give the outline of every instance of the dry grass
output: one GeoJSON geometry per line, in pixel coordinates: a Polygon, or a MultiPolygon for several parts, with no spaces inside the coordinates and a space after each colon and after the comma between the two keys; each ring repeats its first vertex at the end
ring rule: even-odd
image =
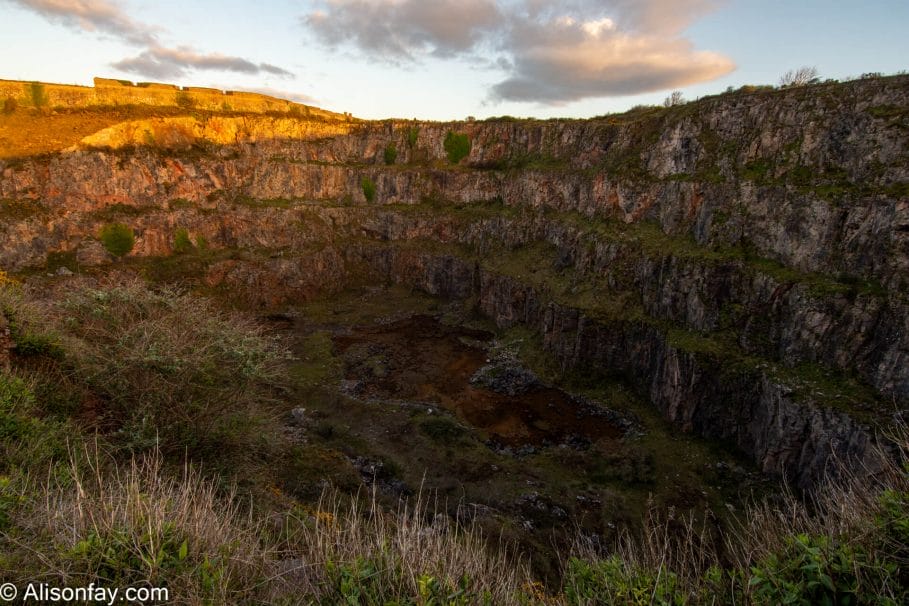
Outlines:
{"type": "Polygon", "coordinates": [[[120,464],[101,453],[97,446],[72,452],[67,471],[52,473],[42,486],[33,482],[23,493],[40,497],[16,515],[17,539],[11,534],[0,534],[19,554],[18,561],[33,563],[0,576],[18,583],[37,580],[75,587],[93,582],[108,586],[169,586],[171,603],[186,604],[251,602],[417,604],[444,597],[456,604],[520,604],[523,590],[531,585],[527,568],[515,562],[503,551],[492,554],[478,531],[435,516],[422,500],[391,513],[382,510],[373,499],[364,501],[327,490],[316,510],[294,509],[285,515],[257,516],[231,492],[224,493],[195,469],[185,465],[176,477],[166,471],[160,451],[120,464]]]}
{"type": "Polygon", "coordinates": [[[682,517],[648,508],[641,533],[622,532],[607,553],[588,542],[578,541],[567,564],[565,595],[570,604],[614,603],[759,604],[790,598],[805,605],[830,596],[834,603],[900,603],[909,590],[909,490],[909,428],[900,424],[889,436],[877,454],[882,467],[873,471],[843,467],[812,495],[800,498],[791,493],[753,504],[724,535],[717,532],[708,512],[704,518],[682,517]],[[825,594],[825,581],[835,588],[825,594]],[[601,596],[591,601],[593,593],[601,596]]]}
{"type": "Polygon", "coordinates": [[[528,569],[505,545],[491,551],[485,539],[476,527],[460,525],[444,514],[437,514],[421,496],[411,504],[401,503],[396,513],[384,511],[376,502],[375,495],[365,500],[351,498],[329,490],[323,496],[317,509],[295,518],[294,531],[287,537],[291,555],[298,566],[289,570],[304,593],[330,603],[335,600],[357,596],[364,603],[408,603],[412,600],[448,596],[456,603],[516,604],[532,581],[528,569]]]}
{"type": "Polygon", "coordinates": [[[259,543],[257,525],[243,515],[234,495],[219,495],[216,484],[188,466],[175,478],[164,472],[161,454],[156,452],[122,465],[101,465],[105,457],[95,448],[73,453],[67,473],[52,474],[45,485],[32,493],[46,496],[34,504],[20,526],[42,541],[25,547],[39,564],[22,581],[33,579],[36,572],[63,585],[75,586],[90,583],[169,586],[174,603],[227,603],[254,593],[268,558],[259,543]]]}
{"type": "Polygon", "coordinates": [[[101,130],[122,122],[139,118],[185,114],[186,112],[173,108],[133,107],[99,107],[74,110],[59,109],[51,112],[20,108],[9,114],[0,114],[0,160],[32,156],[57,152],[75,145],[84,138],[101,130]]]}

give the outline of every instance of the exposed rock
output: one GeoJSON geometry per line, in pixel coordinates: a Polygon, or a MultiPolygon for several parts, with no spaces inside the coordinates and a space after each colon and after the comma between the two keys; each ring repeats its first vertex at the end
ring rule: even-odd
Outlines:
{"type": "Polygon", "coordinates": [[[482,367],[471,377],[470,383],[482,386],[492,391],[511,396],[525,393],[529,390],[540,387],[541,383],[534,373],[524,367],[515,359],[511,356],[505,355],[499,355],[496,360],[482,367]]]}
{"type": "MultiPolygon", "coordinates": [[[[644,117],[631,115],[584,121],[487,121],[464,123],[339,123],[320,127],[261,116],[244,131],[239,120],[194,118],[122,124],[87,138],[84,147],[124,147],[115,153],[88,148],[0,163],[0,199],[20,201],[18,213],[0,224],[0,266],[14,270],[45,265],[49,253],[74,252],[80,266],[105,265],[113,260],[95,238],[101,226],[115,219],[129,224],[137,234],[134,257],[170,255],[177,228],[221,253],[205,266],[205,284],[238,293],[254,305],[270,308],[343,288],[347,283],[402,283],[441,297],[471,301],[500,327],[526,326],[565,370],[622,376],[683,430],[735,443],[767,472],[787,474],[801,488],[816,482],[835,459],[874,466],[874,423],[909,401],[909,213],[906,123],[909,76],[752,94],[723,95],[644,117]],[[469,134],[473,145],[463,167],[447,167],[443,141],[449,129],[469,134]],[[398,166],[386,167],[381,152],[391,142],[400,150],[398,166]],[[361,185],[366,178],[375,183],[375,200],[367,200],[361,185]],[[408,145],[408,130],[417,126],[417,142],[408,145]],[[145,132],[162,141],[148,145],[145,132]]],[[[477,373],[475,381],[511,395],[528,390],[537,380],[518,367],[491,365],[477,373]]]]}

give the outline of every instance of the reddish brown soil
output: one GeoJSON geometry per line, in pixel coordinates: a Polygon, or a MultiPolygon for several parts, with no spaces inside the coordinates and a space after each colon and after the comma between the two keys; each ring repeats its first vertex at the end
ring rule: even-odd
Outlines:
{"type": "Polygon", "coordinates": [[[556,388],[541,387],[516,396],[509,396],[470,384],[470,378],[488,360],[484,347],[472,343],[488,341],[492,336],[486,332],[444,325],[429,316],[416,316],[387,324],[357,327],[351,333],[335,337],[335,348],[346,358],[346,379],[360,381],[360,394],[370,398],[403,400],[432,403],[452,411],[493,440],[509,446],[556,444],[578,437],[594,442],[602,438],[614,438],[621,435],[620,429],[556,388]]]}

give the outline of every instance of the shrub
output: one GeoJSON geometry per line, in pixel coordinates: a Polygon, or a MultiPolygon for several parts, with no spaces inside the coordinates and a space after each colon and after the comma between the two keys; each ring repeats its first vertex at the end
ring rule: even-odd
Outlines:
{"type": "Polygon", "coordinates": [[[681,91],[676,90],[664,99],[663,104],[664,107],[673,107],[677,106],[684,105],[686,102],[681,91]]]}
{"type": "Polygon", "coordinates": [[[859,581],[854,570],[869,567],[865,554],[846,545],[835,545],[830,537],[820,536],[814,537],[802,534],[790,539],[788,548],[782,554],[772,554],[752,569],[752,575],[749,584],[753,590],[753,594],[759,603],[796,604],[854,604],[859,602],[859,581]]]}
{"type": "Polygon", "coordinates": [[[385,148],[384,153],[384,161],[386,165],[392,165],[396,162],[397,154],[396,146],[394,142],[389,142],[385,148]]]}
{"type": "Polygon", "coordinates": [[[18,103],[15,98],[8,97],[4,100],[3,107],[3,113],[8,115],[14,113],[18,107],[18,103]]]}
{"type": "Polygon", "coordinates": [[[41,108],[47,105],[49,101],[43,84],[36,82],[32,82],[27,85],[28,95],[34,108],[41,108]]]}
{"type": "MultiPolygon", "coordinates": [[[[65,460],[68,439],[74,442],[75,435],[70,426],[55,420],[37,418],[38,404],[35,399],[33,382],[7,373],[0,373],[0,479],[6,474],[17,469],[23,471],[35,470],[46,473],[49,464],[65,460]]],[[[0,518],[9,514],[13,503],[0,504],[0,518]]]]}
{"type": "Polygon", "coordinates": [[[264,429],[259,414],[263,406],[274,400],[274,388],[282,380],[285,352],[259,328],[239,316],[216,311],[207,301],[168,287],[156,292],[139,282],[128,282],[100,288],[77,282],[64,293],[63,300],[51,309],[71,375],[80,378],[107,403],[103,414],[107,425],[119,428],[114,437],[121,445],[139,449],[160,442],[162,449],[189,450],[198,454],[246,452],[264,429]]]}
{"type": "Polygon", "coordinates": [[[461,134],[448,131],[444,141],[444,148],[448,156],[449,161],[453,164],[457,164],[462,160],[469,155],[471,148],[471,143],[467,134],[461,134]]]}
{"type": "Polygon", "coordinates": [[[419,127],[415,126],[408,127],[407,136],[407,143],[409,148],[413,149],[416,144],[418,138],[419,132],[419,127]]]}
{"type": "Polygon", "coordinates": [[[368,177],[364,177],[361,181],[361,185],[363,193],[365,197],[368,202],[373,202],[375,198],[376,194],[376,187],[374,182],[368,177]]]}
{"type": "Polygon", "coordinates": [[[131,252],[134,246],[135,242],[134,234],[131,228],[123,224],[109,224],[102,228],[99,238],[107,251],[117,257],[122,257],[131,252]]]}
{"type": "Polygon", "coordinates": [[[818,82],[818,72],[816,67],[808,66],[804,66],[797,69],[788,71],[780,77],[779,83],[780,87],[793,87],[802,86],[818,82]]]}
{"type": "Polygon", "coordinates": [[[183,109],[189,109],[194,108],[195,102],[190,93],[184,91],[180,91],[175,94],[175,104],[179,107],[183,109]]]}
{"type": "Polygon", "coordinates": [[[188,231],[184,228],[179,228],[175,233],[173,249],[176,254],[190,252],[194,247],[192,240],[190,238],[188,231]]]}

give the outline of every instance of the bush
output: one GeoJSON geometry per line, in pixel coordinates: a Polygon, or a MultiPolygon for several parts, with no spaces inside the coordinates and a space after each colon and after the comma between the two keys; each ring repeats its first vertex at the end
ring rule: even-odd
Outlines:
{"type": "Polygon", "coordinates": [[[389,142],[385,148],[384,153],[384,161],[386,165],[392,165],[396,162],[397,154],[396,146],[394,142],[389,142]]]}
{"type": "Polygon", "coordinates": [[[190,93],[184,91],[180,91],[175,94],[175,103],[179,108],[186,109],[190,109],[195,106],[195,102],[190,93]]]}
{"type": "Polygon", "coordinates": [[[810,84],[814,84],[819,81],[817,68],[812,66],[804,66],[797,69],[788,71],[780,77],[779,83],[780,87],[793,87],[804,86],[810,84]]]}
{"type": "Polygon", "coordinates": [[[448,131],[444,141],[444,148],[448,156],[449,161],[453,164],[457,164],[462,160],[469,155],[471,148],[471,143],[467,134],[461,134],[448,131]]]}
{"type": "Polygon", "coordinates": [[[419,132],[419,127],[415,126],[408,127],[407,136],[407,143],[409,148],[413,149],[416,144],[418,138],[419,132]]]}
{"type": "Polygon", "coordinates": [[[368,177],[364,177],[361,181],[361,185],[363,193],[365,197],[368,202],[373,202],[375,198],[376,194],[376,187],[374,182],[368,177]]]}
{"type": "Polygon", "coordinates": [[[131,228],[123,224],[109,224],[102,228],[99,238],[107,251],[117,257],[123,257],[133,250],[135,242],[134,234],[131,228]]]}
{"type": "Polygon", "coordinates": [[[49,101],[43,84],[36,82],[28,83],[28,95],[34,108],[41,108],[47,105],[49,101]]]}
{"type": "Polygon", "coordinates": [[[3,113],[7,115],[14,113],[18,107],[18,103],[15,98],[8,97],[4,100],[3,107],[3,113]]]}
{"type": "Polygon", "coordinates": [[[187,230],[183,228],[178,228],[175,234],[173,249],[176,254],[189,252],[195,248],[187,230]]]}
{"type": "Polygon", "coordinates": [[[789,547],[781,554],[773,554],[752,569],[752,574],[749,584],[753,590],[753,594],[759,603],[794,604],[859,604],[859,581],[855,572],[857,568],[870,568],[866,556],[860,551],[856,551],[847,545],[834,545],[830,537],[799,535],[789,540],[789,547]]]}
{"type": "Polygon", "coordinates": [[[144,448],[160,442],[161,448],[205,454],[247,451],[264,429],[260,417],[261,407],[274,400],[274,389],[283,376],[285,352],[259,328],[239,316],[217,312],[207,301],[168,287],[156,292],[137,281],[99,288],[77,282],[52,309],[71,375],[79,377],[106,402],[105,423],[118,429],[114,438],[128,448],[144,448]]]}

